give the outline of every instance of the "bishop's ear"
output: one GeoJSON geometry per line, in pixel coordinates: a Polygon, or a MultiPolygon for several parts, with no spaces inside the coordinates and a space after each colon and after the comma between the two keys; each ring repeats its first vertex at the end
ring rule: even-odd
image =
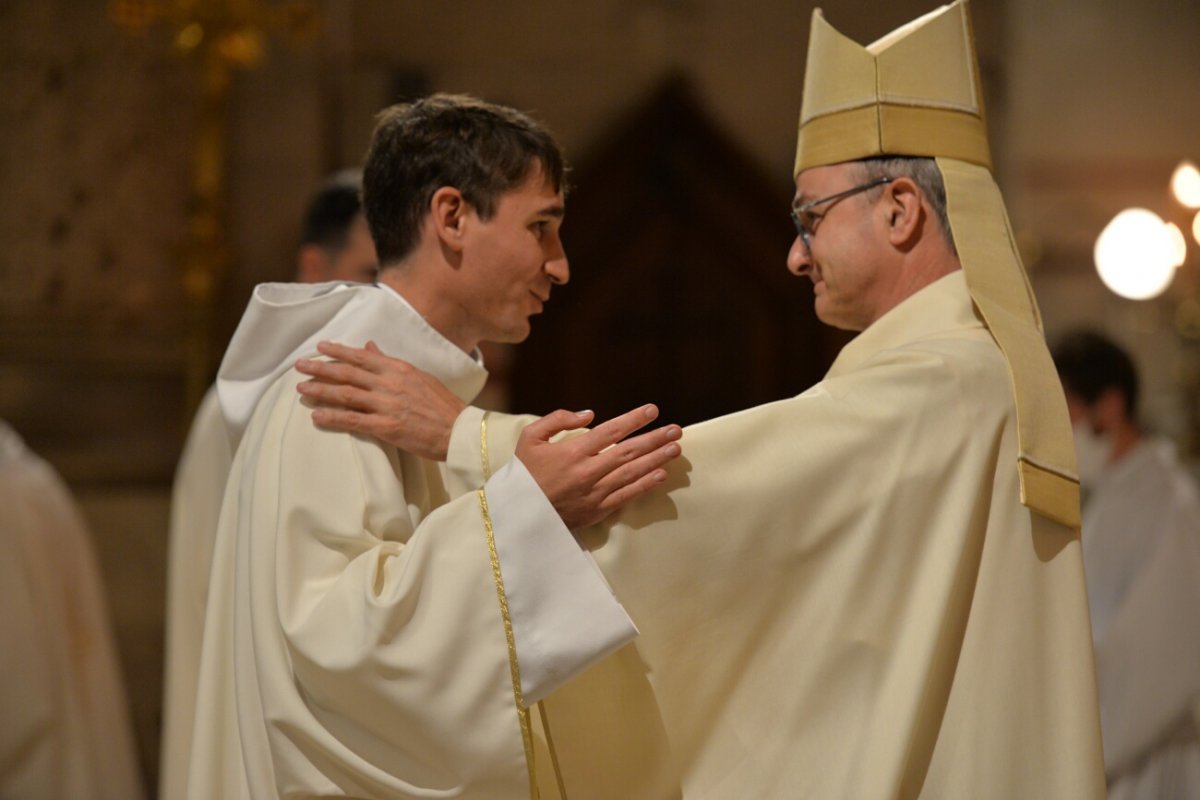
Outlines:
{"type": "Polygon", "coordinates": [[[447,247],[455,251],[460,251],[462,247],[463,224],[468,208],[468,204],[460,191],[453,187],[442,187],[433,193],[430,203],[430,210],[434,227],[440,241],[447,247]]]}
{"type": "Polygon", "coordinates": [[[921,233],[921,229],[924,222],[924,214],[921,191],[912,179],[905,177],[898,177],[891,180],[884,188],[884,201],[888,215],[889,227],[889,241],[895,246],[905,248],[914,244],[921,233]]]}

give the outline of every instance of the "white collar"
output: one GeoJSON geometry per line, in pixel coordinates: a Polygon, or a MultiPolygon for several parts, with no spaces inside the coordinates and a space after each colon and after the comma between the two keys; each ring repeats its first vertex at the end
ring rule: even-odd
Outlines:
{"type": "Polygon", "coordinates": [[[297,359],[317,356],[316,343],[327,340],[360,347],[373,340],[385,354],[396,356],[433,375],[464,402],[470,402],[482,388],[488,376],[478,351],[469,355],[432,328],[399,293],[387,286],[344,283],[304,284],[270,283],[257,286],[222,362],[217,382],[221,408],[235,448],[260,398],[280,376],[292,369],[297,359]]]}

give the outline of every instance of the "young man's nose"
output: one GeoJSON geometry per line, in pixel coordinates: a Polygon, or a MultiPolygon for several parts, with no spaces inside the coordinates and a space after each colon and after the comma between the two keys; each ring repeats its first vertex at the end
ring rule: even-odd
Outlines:
{"type": "Polygon", "coordinates": [[[564,253],[560,251],[556,256],[552,256],[545,264],[545,270],[552,284],[559,285],[566,284],[569,280],[570,274],[568,260],[564,253]]]}

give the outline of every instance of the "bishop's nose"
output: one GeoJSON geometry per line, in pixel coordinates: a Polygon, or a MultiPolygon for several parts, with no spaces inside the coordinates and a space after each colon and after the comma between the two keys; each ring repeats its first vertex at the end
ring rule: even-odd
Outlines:
{"type": "Polygon", "coordinates": [[[811,265],[811,256],[801,237],[797,235],[794,240],[787,256],[786,264],[789,271],[796,276],[804,276],[810,273],[811,265]]]}

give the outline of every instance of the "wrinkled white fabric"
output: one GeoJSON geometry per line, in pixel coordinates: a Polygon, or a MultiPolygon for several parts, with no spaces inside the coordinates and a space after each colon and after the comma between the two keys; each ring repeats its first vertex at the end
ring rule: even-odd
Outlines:
{"type": "Polygon", "coordinates": [[[178,800],[185,797],[188,757],[191,746],[199,665],[209,575],[218,517],[232,458],[228,439],[214,386],[205,394],[194,418],[174,477],[168,543],[163,722],[160,749],[159,799],[178,800]]]}

